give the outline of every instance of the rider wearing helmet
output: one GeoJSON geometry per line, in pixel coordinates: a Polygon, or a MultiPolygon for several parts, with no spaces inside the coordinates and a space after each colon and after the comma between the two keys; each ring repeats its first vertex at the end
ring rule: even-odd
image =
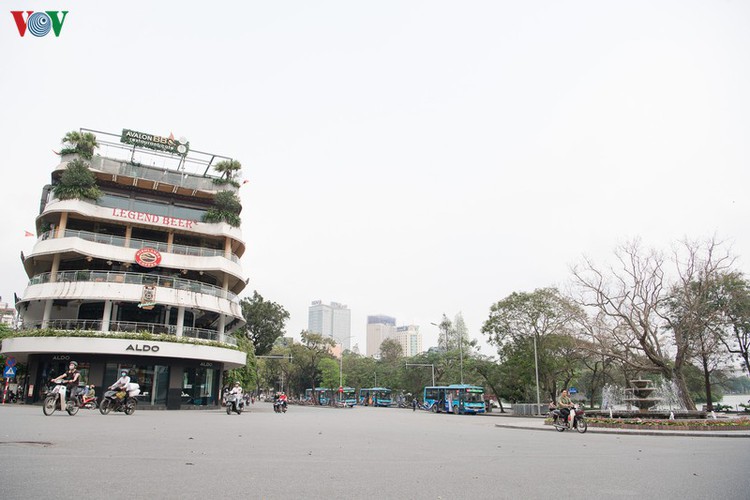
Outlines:
{"type": "Polygon", "coordinates": [[[70,392],[71,396],[73,391],[78,385],[80,377],[80,373],[77,369],[78,363],[72,360],[69,364],[68,371],[57,377],[52,379],[53,382],[60,382],[64,381],[64,385],[61,386],[60,393],[60,404],[61,409],[64,409],[66,404],[65,400],[66,392],[70,392]]]}
{"type": "Polygon", "coordinates": [[[230,394],[235,394],[239,396],[241,396],[243,392],[243,390],[241,386],[239,381],[235,381],[233,388],[230,390],[230,394]]]}

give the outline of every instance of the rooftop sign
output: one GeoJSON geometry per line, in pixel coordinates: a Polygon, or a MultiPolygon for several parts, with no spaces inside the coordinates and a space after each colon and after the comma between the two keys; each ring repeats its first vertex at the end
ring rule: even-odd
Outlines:
{"type": "Polygon", "coordinates": [[[189,150],[189,142],[183,137],[175,140],[171,133],[169,137],[160,136],[128,129],[123,129],[120,140],[122,143],[185,156],[189,150]]]}

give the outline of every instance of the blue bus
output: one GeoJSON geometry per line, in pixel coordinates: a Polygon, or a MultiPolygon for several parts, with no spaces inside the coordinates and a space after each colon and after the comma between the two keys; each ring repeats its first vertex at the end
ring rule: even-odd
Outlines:
{"type": "Polygon", "coordinates": [[[315,393],[315,398],[313,401],[313,389],[309,388],[305,389],[305,398],[304,398],[306,402],[311,402],[318,405],[328,405],[332,401],[333,397],[333,391],[328,388],[322,388],[318,387],[314,389],[315,393]]]}
{"type": "Polygon", "coordinates": [[[423,397],[423,401],[425,405],[430,411],[438,413],[443,412],[458,414],[476,414],[485,412],[484,393],[483,387],[464,384],[453,384],[448,386],[429,386],[424,388],[423,397]]]}
{"type": "Polygon", "coordinates": [[[346,406],[352,407],[357,404],[356,389],[349,387],[343,387],[343,394],[341,394],[341,399],[346,406]]]}
{"type": "Polygon", "coordinates": [[[372,388],[361,388],[359,392],[359,404],[365,406],[371,406],[388,407],[392,404],[391,389],[380,387],[376,387],[372,388]]]}

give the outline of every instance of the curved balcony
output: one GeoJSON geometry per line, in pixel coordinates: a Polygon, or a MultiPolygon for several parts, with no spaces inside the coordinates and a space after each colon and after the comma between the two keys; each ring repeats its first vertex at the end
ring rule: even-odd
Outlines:
{"type": "MultiPolygon", "coordinates": [[[[239,299],[237,295],[222,288],[197,281],[180,278],[141,273],[110,271],[101,271],[80,270],[76,271],[63,271],[57,272],[55,282],[94,282],[123,283],[141,285],[151,285],[204,294],[226,299],[232,302],[239,303],[239,299]]],[[[52,273],[47,272],[36,275],[28,281],[28,286],[50,283],[52,273]]]]}
{"type": "MultiPolygon", "coordinates": [[[[91,232],[79,230],[65,230],[63,235],[58,237],[76,237],[87,241],[111,245],[126,248],[135,248],[150,247],[164,253],[170,253],[178,255],[205,257],[219,256],[225,257],[225,252],[222,250],[174,244],[170,247],[167,243],[141,239],[131,238],[128,243],[124,237],[111,235],[99,234],[91,232]]],[[[52,238],[55,231],[51,230],[41,234],[38,240],[41,241],[52,238]]],[[[240,260],[236,254],[232,253],[229,258],[234,262],[239,264],[240,260]]]]}
{"type": "MultiPolygon", "coordinates": [[[[102,331],[102,320],[87,320],[59,319],[47,321],[47,328],[56,330],[69,331],[83,330],[88,331],[97,331],[104,335],[118,333],[138,333],[147,332],[153,334],[177,335],[177,329],[176,325],[169,325],[138,322],[110,321],[108,332],[102,331]]],[[[218,331],[184,326],[182,336],[188,338],[218,342],[235,346],[237,345],[236,338],[232,335],[219,333],[218,331]]],[[[38,329],[42,327],[42,321],[34,321],[30,322],[24,321],[23,329],[38,329]]]]}

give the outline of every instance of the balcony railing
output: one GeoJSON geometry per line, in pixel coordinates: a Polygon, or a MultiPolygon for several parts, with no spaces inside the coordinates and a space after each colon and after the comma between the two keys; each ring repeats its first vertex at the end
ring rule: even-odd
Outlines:
{"type": "MultiPolygon", "coordinates": [[[[121,332],[128,333],[139,333],[144,332],[155,334],[177,335],[177,326],[169,325],[139,322],[111,321],[107,332],[102,332],[102,320],[88,320],[58,319],[47,321],[47,328],[66,331],[84,330],[100,332],[104,335],[121,332]]],[[[220,334],[218,331],[184,326],[182,336],[193,339],[213,341],[236,346],[237,342],[235,336],[228,334],[220,334]]],[[[23,327],[29,329],[38,329],[42,327],[42,321],[24,321],[23,327]]]]}
{"type": "MultiPolygon", "coordinates": [[[[56,282],[96,282],[119,283],[142,285],[150,285],[210,295],[239,303],[239,299],[237,295],[222,288],[197,281],[180,278],[141,273],[110,271],[101,271],[80,270],[76,271],[61,271],[56,273],[56,282]]],[[[28,286],[51,282],[51,273],[47,272],[36,275],[29,280],[28,286]]]]}
{"type": "Polygon", "coordinates": [[[207,176],[200,176],[183,172],[150,166],[135,164],[125,161],[95,156],[89,162],[93,169],[110,174],[132,177],[178,186],[194,190],[211,191],[228,190],[237,191],[236,187],[229,184],[223,185],[216,184],[213,180],[218,178],[207,176]]]}
{"type": "MultiPolygon", "coordinates": [[[[128,245],[126,239],[120,236],[101,234],[79,230],[65,230],[63,237],[76,237],[88,241],[122,247],[129,248],[134,248],[150,247],[164,253],[170,253],[178,255],[197,256],[226,256],[223,250],[183,245],[173,244],[169,248],[168,243],[149,240],[131,238],[128,245]]],[[[54,237],[54,230],[50,230],[42,234],[39,239],[44,240],[54,237]]],[[[239,257],[232,253],[229,259],[236,263],[239,263],[239,257]]]]}

